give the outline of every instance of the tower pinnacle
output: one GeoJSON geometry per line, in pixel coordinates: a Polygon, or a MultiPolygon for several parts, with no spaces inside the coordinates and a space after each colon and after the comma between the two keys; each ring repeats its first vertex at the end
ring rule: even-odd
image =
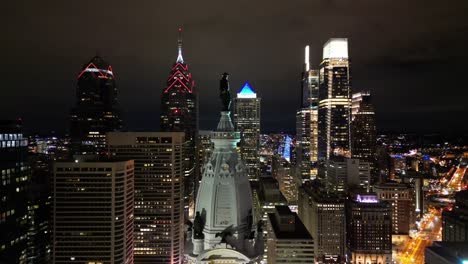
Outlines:
{"type": "Polygon", "coordinates": [[[182,55],[182,27],[179,27],[178,32],[178,56],[176,62],[177,63],[184,63],[184,61],[182,55]]]}

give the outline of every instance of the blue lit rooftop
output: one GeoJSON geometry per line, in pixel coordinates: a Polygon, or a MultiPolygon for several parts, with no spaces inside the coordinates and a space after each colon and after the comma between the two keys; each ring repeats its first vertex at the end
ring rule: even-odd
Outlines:
{"type": "Polygon", "coordinates": [[[246,82],[241,89],[237,94],[237,98],[255,98],[257,97],[256,94],[253,89],[248,82],[246,82]]]}

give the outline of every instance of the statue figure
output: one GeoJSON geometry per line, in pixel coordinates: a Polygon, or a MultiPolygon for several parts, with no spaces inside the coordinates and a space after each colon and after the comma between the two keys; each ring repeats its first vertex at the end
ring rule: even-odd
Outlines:
{"type": "Polygon", "coordinates": [[[201,216],[199,211],[197,211],[196,214],[194,221],[193,228],[193,235],[194,239],[204,239],[203,228],[204,230],[204,225],[203,220],[201,216]]]}
{"type": "Polygon", "coordinates": [[[222,74],[222,78],[220,81],[220,88],[219,86],[220,94],[220,98],[222,102],[223,106],[222,111],[229,111],[231,102],[231,97],[230,93],[229,82],[228,80],[229,74],[225,72],[225,73],[222,74]]]}
{"type": "Polygon", "coordinates": [[[232,229],[233,231],[232,225],[228,227],[221,232],[215,234],[215,237],[221,237],[221,242],[219,243],[227,243],[226,238],[232,236],[232,229]]]}

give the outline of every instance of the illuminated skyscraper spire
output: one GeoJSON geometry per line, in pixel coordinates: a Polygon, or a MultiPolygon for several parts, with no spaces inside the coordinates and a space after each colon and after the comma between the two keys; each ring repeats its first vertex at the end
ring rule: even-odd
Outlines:
{"type": "Polygon", "coordinates": [[[350,69],[348,51],[348,42],[346,38],[332,38],[323,46],[323,60],[320,67],[319,102],[318,118],[319,122],[318,127],[318,139],[319,159],[326,160],[334,156],[338,156],[351,157],[351,132],[350,128],[351,114],[351,103],[350,92],[351,88],[350,79],[350,69]]]}
{"type": "Polygon", "coordinates": [[[178,56],[176,62],[177,63],[184,63],[183,57],[182,54],[182,27],[179,27],[178,32],[178,56]]]}
{"type": "Polygon", "coordinates": [[[195,90],[195,83],[189,70],[189,67],[184,60],[182,56],[182,28],[178,27],[178,56],[172,67],[165,87],[162,91],[161,102],[161,113],[160,126],[162,131],[169,132],[185,132],[185,139],[187,144],[184,144],[186,159],[184,162],[184,170],[185,176],[184,185],[185,189],[184,198],[186,213],[188,213],[189,204],[194,204],[189,200],[194,199],[196,192],[196,187],[198,184],[198,174],[195,175],[196,170],[195,156],[195,141],[198,131],[198,115],[197,96],[195,90]]]}
{"type": "Polygon", "coordinates": [[[315,69],[310,69],[310,47],[305,45],[304,62],[304,71],[302,72],[301,85],[301,104],[300,108],[296,113],[296,144],[296,163],[299,167],[300,172],[303,180],[309,180],[315,178],[317,171],[316,167],[317,159],[317,128],[318,122],[317,117],[318,115],[319,71],[315,69]]]}

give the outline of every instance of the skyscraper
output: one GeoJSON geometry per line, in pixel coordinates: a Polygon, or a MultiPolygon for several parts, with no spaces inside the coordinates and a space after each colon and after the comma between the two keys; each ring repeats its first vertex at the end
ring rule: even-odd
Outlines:
{"type": "Polygon", "coordinates": [[[261,117],[260,104],[261,100],[249,84],[245,83],[241,89],[237,94],[237,96],[234,101],[234,124],[236,131],[240,132],[240,150],[241,158],[243,159],[248,170],[248,175],[250,180],[258,180],[260,175],[260,162],[258,154],[260,135],[260,115],[261,117]]]}
{"type": "Polygon", "coordinates": [[[394,235],[397,240],[399,235],[409,235],[410,230],[415,228],[416,221],[415,206],[415,193],[414,188],[408,185],[408,184],[392,182],[385,183],[382,183],[374,186],[373,190],[377,195],[380,200],[387,201],[392,205],[392,234],[394,235]]]}
{"type": "Polygon", "coordinates": [[[183,193],[183,164],[184,158],[183,154],[184,136],[183,132],[116,132],[108,134],[109,151],[113,157],[128,160],[134,160],[135,172],[135,210],[134,231],[135,245],[134,249],[135,263],[182,263],[184,234],[183,193]]]}
{"type": "Polygon", "coordinates": [[[347,263],[357,264],[362,263],[373,263],[392,264],[392,242],[391,238],[392,226],[392,216],[391,205],[385,201],[379,201],[376,195],[367,194],[365,195],[357,195],[354,200],[349,201],[349,206],[347,206],[347,239],[348,259],[347,263]]]}
{"type": "Polygon", "coordinates": [[[0,263],[26,263],[27,251],[27,238],[29,225],[28,218],[28,197],[29,185],[31,180],[30,169],[27,163],[26,157],[27,153],[27,139],[23,137],[21,130],[21,123],[17,121],[12,121],[0,120],[0,173],[1,177],[0,192],[1,196],[0,205],[0,263]]]}
{"type": "Polygon", "coordinates": [[[195,90],[195,84],[188,66],[184,60],[182,54],[182,29],[179,27],[178,50],[178,55],[167,80],[167,86],[163,90],[161,98],[161,111],[160,126],[162,131],[169,132],[185,132],[184,154],[184,187],[185,185],[184,199],[186,214],[189,210],[189,207],[193,207],[195,197],[200,173],[197,167],[198,161],[196,153],[196,141],[198,130],[198,109],[197,98],[195,90]]]}
{"type": "Polygon", "coordinates": [[[28,160],[31,167],[31,181],[28,211],[29,226],[28,235],[28,263],[41,264],[50,263],[50,249],[51,243],[50,241],[51,199],[50,180],[52,173],[50,164],[52,159],[56,159],[60,155],[50,155],[39,153],[34,153],[28,152],[28,160]]]}
{"type": "Polygon", "coordinates": [[[114,263],[133,264],[133,259],[134,189],[133,182],[134,172],[133,161],[111,161],[67,162],[56,162],[54,166],[53,187],[52,194],[53,198],[52,259],[52,264],[79,263],[114,263]]]}
{"type": "Polygon", "coordinates": [[[373,164],[376,162],[376,133],[375,114],[373,105],[371,103],[371,97],[369,92],[364,91],[352,94],[352,109],[351,107],[352,115],[351,129],[352,141],[352,157],[358,159],[367,161],[373,164]]]}
{"type": "Polygon", "coordinates": [[[301,85],[302,90],[301,91],[301,108],[317,108],[319,101],[319,71],[314,69],[310,69],[310,61],[309,48],[308,44],[305,48],[305,54],[304,71],[302,72],[301,85]]]}
{"type": "Polygon", "coordinates": [[[301,89],[302,87],[301,107],[296,114],[296,154],[298,167],[302,180],[307,180],[314,179],[317,174],[318,148],[318,102],[319,74],[318,70],[310,70],[309,53],[309,46],[306,46],[305,51],[305,62],[304,71],[302,74],[301,89]]]}
{"type": "Polygon", "coordinates": [[[318,109],[308,108],[302,108],[296,112],[296,155],[298,168],[302,181],[313,180],[317,175],[317,163],[318,159],[317,152],[317,142],[318,132],[317,128],[318,120],[318,109]]]}
{"type": "MultiPolygon", "coordinates": [[[[213,153],[214,145],[212,141],[211,142],[211,137],[212,131],[206,130],[200,130],[198,133],[197,138],[198,164],[203,164],[208,160],[211,155],[212,151],[213,153]]],[[[199,173],[202,173],[202,166],[198,166],[199,173]]]]}
{"type": "Polygon", "coordinates": [[[358,160],[360,159],[353,159],[341,157],[334,157],[326,162],[325,165],[327,184],[329,184],[329,188],[335,191],[340,192],[347,192],[352,189],[357,190],[355,189],[369,190],[370,170],[370,166],[369,162],[358,160]]]}
{"type": "Polygon", "coordinates": [[[350,78],[350,73],[348,51],[348,42],[346,38],[332,38],[324,45],[323,52],[323,59],[320,65],[319,82],[318,139],[319,159],[326,160],[333,156],[340,156],[351,157],[351,152],[350,121],[351,121],[350,78]]]}
{"type": "Polygon", "coordinates": [[[314,239],[315,251],[314,249],[316,263],[345,263],[346,257],[346,249],[345,245],[346,241],[345,202],[344,196],[331,192],[327,192],[318,188],[314,188],[308,184],[304,184],[299,190],[298,213],[303,223],[314,239]]]}
{"type": "Polygon", "coordinates": [[[72,154],[102,154],[106,149],[106,132],[117,131],[122,128],[122,122],[119,109],[117,97],[117,90],[114,73],[111,65],[98,56],[94,56],[88,63],[84,65],[80,73],[77,78],[76,101],[75,107],[71,111],[70,135],[72,142],[72,154]]]}
{"type": "MultiPolygon", "coordinates": [[[[268,213],[274,213],[275,207],[280,205],[287,206],[288,204],[286,199],[279,189],[279,184],[275,179],[270,176],[261,176],[258,182],[259,186],[258,191],[254,190],[253,194],[254,204],[255,218],[264,222],[262,223],[268,223],[268,213]]],[[[265,263],[267,260],[268,254],[268,244],[265,244],[264,254],[262,259],[265,263]]],[[[268,233],[267,230],[263,230],[263,237],[266,242],[268,233]]]]}

